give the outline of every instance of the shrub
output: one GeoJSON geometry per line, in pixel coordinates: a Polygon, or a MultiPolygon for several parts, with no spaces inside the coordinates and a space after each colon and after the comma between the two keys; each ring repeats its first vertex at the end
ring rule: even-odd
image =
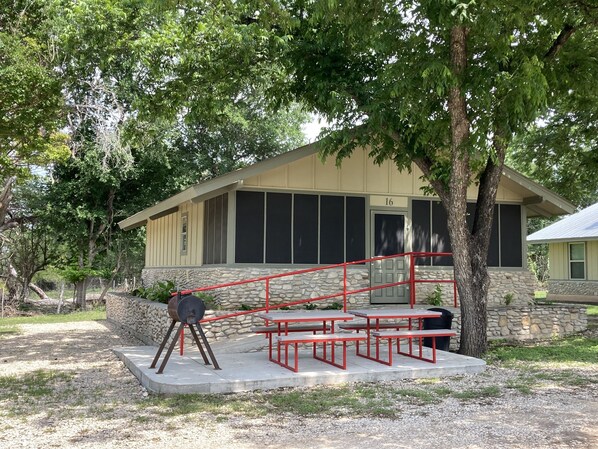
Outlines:
{"type": "Polygon", "coordinates": [[[434,291],[430,293],[427,297],[427,303],[431,305],[437,306],[441,306],[443,304],[442,297],[442,291],[440,285],[436,285],[434,291]]]}
{"type": "Polygon", "coordinates": [[[133,295],[153,301],[164,303],[168,303],[172,293],[176,290],[174,282],[170,281],[160,281],[147,288],[142,287],[135,289],[132,293],[133,295]]]}
{"type": "Polygon", "coordinates": [[[503,297],[505,305],[508,306],[511,304],[514,299],[514,293],[510,292],[506,294],[503,297]]]}

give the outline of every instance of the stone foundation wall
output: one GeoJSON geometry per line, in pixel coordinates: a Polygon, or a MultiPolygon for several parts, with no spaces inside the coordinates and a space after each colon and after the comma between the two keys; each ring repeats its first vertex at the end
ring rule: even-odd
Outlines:
{"type": "Polygon", "coordinates": [[[549,294],[558,295],[570,295],[593,296],[598,296],[598,281],[583,281],[561,280],[548,280],[548,288],[549,294]]]}
{"type": "MultiPolygon", "coordinates": [[[[142,279],[144,285],[149,286],[158,281],[173,280],[178,289],[187,289],[251,279],[293,271],[295,268],[289,269],[258,267],[235,267],[216,266],[193,268],[147,268],[143,270],[142,279]]],[[[270,280],[270,304],[276,304],[338,293],[343,290],[343,269],[339,268],[279,278],[270,280]]],[[[488,307],[496,307],[505,304],[505,295],[510,293],[514,296],[510,305],[527,306],[532,300],[536,284],[534,275],[525,269],[518,271],[489,271],[491,282],[489,290],[488,307]]],[[[242,305],[252,308],[264,306],[266,296],[264,281],[215,290],[213,294],[221,309],[235,310],[242,305]]],[[[450,307],[453,303],[453,284],[418,283],[416,287],[416,303],[427,304],[427,298],[437,285],[441,285],[442,291],[443,305],[450,307]]],[[[369,287],[369,273],[367,267],[347,267],[347,290],[355,290],[369,287]]],[[[440,279],[453,279],[453,270],[424,269],[419,266],[416,270],[416,278],[421,280],[440,279]]],[[[353,307],[369,307],[369,292],[348,296],[348,302],[353,307]]],[[[334,302],[342,303],[342,296],[326,301],[330,304],[334,302]]]]}
{"type": "MultiPolygon", "coordinates": [[[[520,340],[543,339],[566,336],[586,329],[587,325],[586,309],[582,306],[572,305],[543,305],[539,306],[488,308],[488,338],[520,340]]],[[[109,293],[106,298],[107,318],[147,344],[159,344],[164,336],[170,323],[166,305],[119,293],[109,293]]],[[[212,340],[218,340],[244,334],[250,333],[250,328],[255,325],[264,325],[263,320],[252,315],[244,315],[234,318],[206,323],[203,326],[207,336],[212,340]]],[[[459,347],[460,319],[459,310],[450,308],[455,314],[452,327],[457,331],[457,337],[451,340],[451,348],[455,349],[459,347]]],[[[219,316],[229,313],[231,311],[206,311],[206,317],[219,316]]]]}

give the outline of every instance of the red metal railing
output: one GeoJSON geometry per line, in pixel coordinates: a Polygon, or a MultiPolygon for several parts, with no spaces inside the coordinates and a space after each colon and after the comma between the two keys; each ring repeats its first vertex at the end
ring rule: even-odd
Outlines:
{"type": "Polygon", "coordinates": [[[347,312],[347,297],[351,295],[366,292],[402,285],[410,285],[410,307],[413,308],[415,304],[416,284],[421,283],[453,283],[454,306],[457,307],[457,288],[455,279],[416,279],[415,264],[415,258],[422,258],[452,256],[452,253],[411,252],[387,256],[380,256],[362,260],[305,269],[260,277],[251,279],[180,291],[181,296],[197,292],[206,292],[218,289],[260,282],[265,282],[265,306],[249,310],[237,311],[233,313],[203,319],[202,322],[217,321],[253,313],[325,300],[339,297],[343,297],[343,310],[347,312]],[[343,267],[343,288],[341,292],[300,300],[270,305],[270,281],[277,279],[339,268],[343,267]],[[351,265],[361,265],[387,259],[409,257],[409,279],[404,281],[378,285],[352,290],[347,290],[347,267],[351,265]]]}
{"type": "MultiPolygon", "coordinates": [[[[197,292],[205,292],[218,289],[260,282],[265,282],[265,306],[249,310],[237,311],[233,313],[201,319],[202,323],[227,319],[239,316],[286,307],[330,299],[342,296],[343,300],[343,311],[347,312],[347,299],[349,295],[372,291],[402,285],[410,285],[410,308],[414,307],[415,303],[416,283],[453,283],[454,306],[457,307],[457,291],[456,280],[452,279],[416,279],[415,264],[415,259],[435,257],[452,256],[452,253],[414,252],[410,252],[388,256],[380,256],[362,260],[342,263],[299,270],[245,280],[226,283],[175,292],[172,296],[179,294],[185,295],[197,292]],[[337,293],[284,303],[270,305],[270,280],[339,268],[343,267],[343,291],[337,293]],[[347,290],[347,266],[352,265],[361,265],[387,259],[398,258],[401,257],[409,257],[409,280],[379,285],[353,290],[347,290]]],[[[183,355],[184,349],[184,336],[181,332],[180,341],[180,354],[183,355]]]]}

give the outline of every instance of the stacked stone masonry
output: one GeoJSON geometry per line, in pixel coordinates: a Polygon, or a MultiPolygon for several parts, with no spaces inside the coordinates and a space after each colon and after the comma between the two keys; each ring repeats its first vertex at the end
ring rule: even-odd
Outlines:
{"type": "MultiPolygon", "coordinates": [[[[492,307],[488,309],[488,338],[514,340],[549,339],[555,337],[561,337],[582,331],[587,327],[586,309],[582,306],[572,305],[542,305],[538,306],[492,307]]],[[[147,344],[158,345],[165,334],[170,323],[166,305],[123,294],[111,293],[106,296],[107,318],[147,344]]],[[[214,341],[250,333],[250,328],[255,325],[263,325],[263,320],[251,314],[203,324],[207,337],[214,341]]],[[[455,313],[452,328],[457,331],[457,337],[451,340],[451,350],[459,347],[460,319],[459,309],[449,309],[455,313]]],[[[220,316],[231,311],[207,311],[205,317],[220,316]]]]}
{"type": "Polygon", "coordinates": [[[548,290],[549,294],[558,295],[569,295],[592,296],[598,296],[598,281],[583,281],[561,280],[548,280],[548,290]]]}
{"type": "MultiPolygon", "coordinates": [[[[142,278],[145,287],[160,281],[172,280],[178,289],[190,289],[246,280],[285,273],[296,270],[264,267],[235,267],[216,266],[196,268],[144,268],[142,278]]],[[[278,304],[340,293],[343,291],[343,269],[339,268],[282,277],[271,280],[269,284],[269,299],[271,304],[278,304]]],[[[488,296],[488,307],[505,306],[505,296],[512,295],[511,305],[528,305],[532,300],[536,284],[533,274],[525,269],[517,271],[490,271],[490,284],[488,296]]],[[[226,310],[237,310],[244,306],[249,308],[264,307],[266,298],[266,282],[260,281],[233,287],[221,288],[212,292],[220,308],[226,310]]],[[[425,304],[427,298],[437,285],[441,285],[443,305],[449,306],[453,304],[453,284],[417,283],[416,288],[416,302],[425,304]]],[[[370,276],[367,268],[352,266],[347,268],[347,291],[370,287],[370,276]]],[[[416,280],[449,280],[453,279],[453,270],[429,269],[418,267],[416,271],[416,280]]],[[[369,292],[347,296],[351,307],[369,307],[369,292]]],[[[328,302],[342,302],[342,294],[328,302]]]]}

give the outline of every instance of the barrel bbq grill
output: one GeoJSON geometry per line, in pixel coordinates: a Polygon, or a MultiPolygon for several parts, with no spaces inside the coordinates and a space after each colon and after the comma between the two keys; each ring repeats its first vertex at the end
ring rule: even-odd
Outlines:
{"type": "Polygon", "coordinates": [[[174,335],[163,360],[156,374],[162,374],[176,344],[184,330],[184,325],[188,326],[200,352],[205,364],[210,365],[206,352],[206,350],[215,369],[220,370],[219,366],[200,323],[205,313],[205,303],[199,298],[192,295],[183,296],[179,293],[171,298],[168,303],[168,313],[172,320],[168,330],[149,368],[155,368],[162,353],[175,327],[177,322],[180,323],[174,335]],[[202,341],[205,346],[205,350],[201,343],[202,341]]]}

